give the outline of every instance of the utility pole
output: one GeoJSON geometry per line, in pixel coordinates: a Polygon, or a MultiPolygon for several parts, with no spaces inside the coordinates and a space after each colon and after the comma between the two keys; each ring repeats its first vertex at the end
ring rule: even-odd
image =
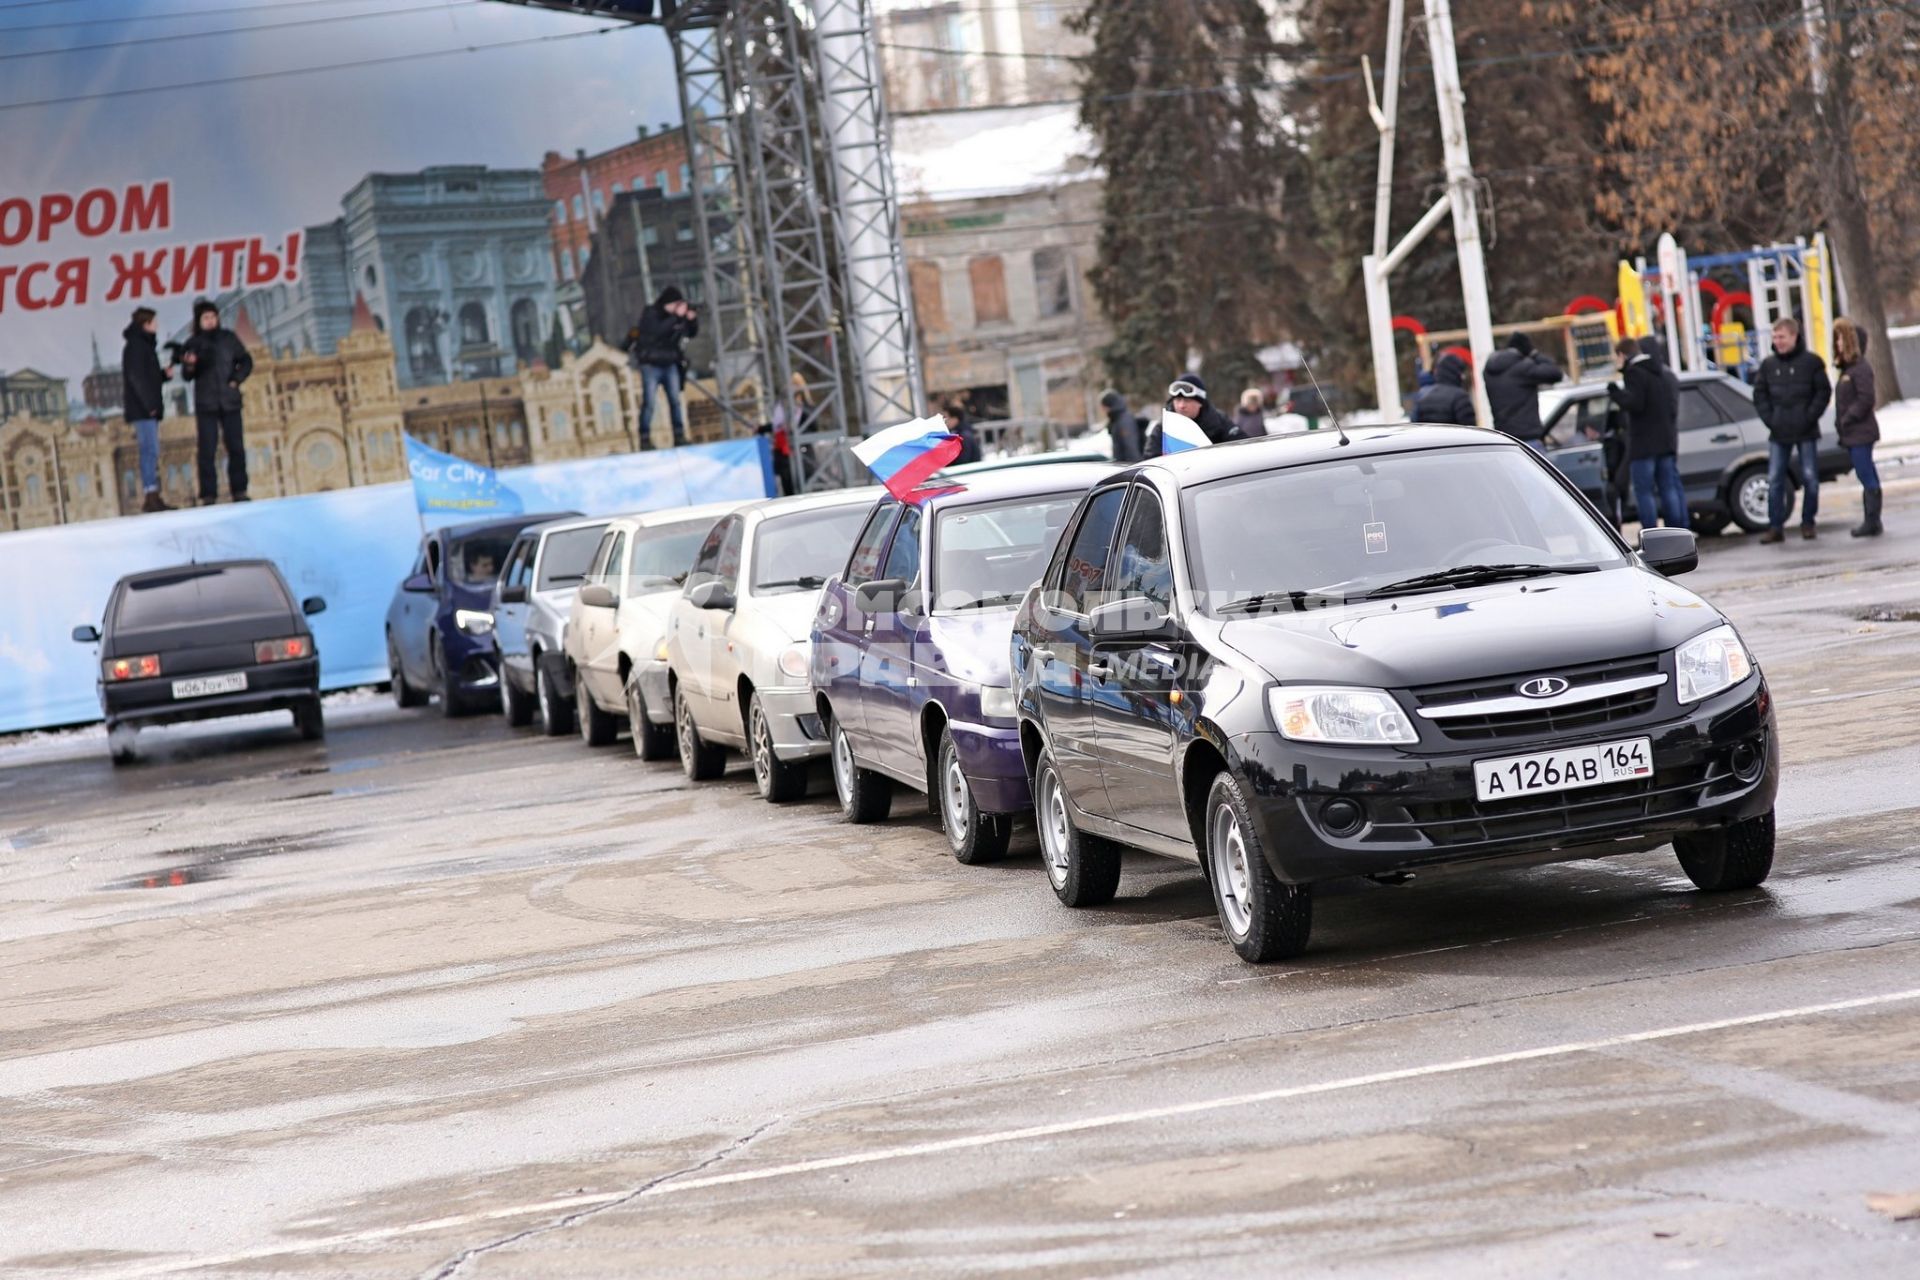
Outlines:
{"type": "Polygon", "coordinates": [[[1473,365],[1471,376],[1476,413],[1483,425],[1492,425],[1482,374],[1493,349],[1492,326],[1477,208],[1477,194],[1468,145],[1464,102],[1455,47],[1450,0],[1425,0],[1429,39],[1447,178],[1447,194],[1450,205],[1473,365]]]}
{"type": "Polygon", "coordinates": [[[1383,105],[1375,106],[1370,65],[1363,57],[1363,68],[1369,91],[1369,108],[1381,138],[1377,171],[1373,250],[1362,262],[1363,283],[1368,304],[1379,413],[1384,421],[1395,421],[1402,415],[1387,277],[1392,268],[1382,265],[1388,257],[1397,111],[1404,39],[1405,0],[1390,0],[1383,105]]]}

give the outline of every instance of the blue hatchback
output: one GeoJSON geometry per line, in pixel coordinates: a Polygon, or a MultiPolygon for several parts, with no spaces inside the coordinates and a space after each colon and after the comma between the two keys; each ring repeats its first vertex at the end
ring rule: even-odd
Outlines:
{"type": "Polygon", "coordinates": [[[966,476],[966,487],[907,504],[886,498],[871,512],[843,573],[824,587],[811,644],[811,678],[819,711],[830,730],[835,788],[848,822],[873,822],[886,817],[895,781],[927,793],[929,808],[941,816],[954,857],[965,864],[991,860],[1006,852],[1013,816],[1032,811],[1009,677],[1009,644],[1014,613],[1030,586],[1042,575],[1063,525],[1089,487],[1112,472],[1111,464],[1065,463],[966,476]]]}
{"type": "Polygon", "coordinates": [[[526,527],[578,512],[527,515],[437,529],[424,535],[409,575],[398,585],[386,616],[385,637],[392,692],[397,706],[423,705],[431,694],[439,697],[442,714],[453,716],[498,706],[498,659],[490,610],[492,589],[515,537],[526,527]]]}

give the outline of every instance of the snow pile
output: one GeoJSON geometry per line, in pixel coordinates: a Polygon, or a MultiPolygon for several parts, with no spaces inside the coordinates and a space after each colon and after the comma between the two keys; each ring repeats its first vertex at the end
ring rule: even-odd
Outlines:
{"type": "Polygon", "coordinates": [[[1881,431],[1881,447],[1920,443],[1920,399],[1909,399],[1889,404],[1876,412],[1881,431]]]}
{"type": "Polygon", "coordinates": [[[1098,175],[1086,157],[1092,153],[1091,137],[1080,127],[1075,104],[1046,105],[946,112],[898,117],[893,123],[893,152],[899,193],[904,202],[953,200],[1003,195],[1049,188],[1098,175]]]}

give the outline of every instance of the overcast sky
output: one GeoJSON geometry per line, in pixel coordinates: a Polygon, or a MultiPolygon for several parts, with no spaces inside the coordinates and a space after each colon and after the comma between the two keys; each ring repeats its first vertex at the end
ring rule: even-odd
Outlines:
{"type": "MultiPolygon", "coordinates": [[[[427,53],[603,29],[616,24],[489,0],[6,0],[0,3],[0,198],[171,177],[174,184],[174,232],[123,242],[129,247],[240,234],[273,236],[338,216],[340,197],[368,171],[403,172],[446,162],[536,169],[545,151],[601,150],[680,117],[668,41],[658,27],[628,28],[512,47],[425,57],[427,53]],[[246,82],[115,97],[91,97],[108,91],[244,77],[246,82]],[[374,59],[405,60],[308,74],[284,73],[374,59]]],[[[0,246],[0,266],[84,254],[97,259],[90,307],[21,314],[10,295],[0,307],[0,371],[29,366],[74,380],[69,393],[78,401],[93,334],[113,364],[130,305],[98,302],[111,278],[105,254],[120,244],[62,236],[45,245],[0,246]]],[[[188,298],[162,305],[163,328],[186,311],[188,298]]]]}

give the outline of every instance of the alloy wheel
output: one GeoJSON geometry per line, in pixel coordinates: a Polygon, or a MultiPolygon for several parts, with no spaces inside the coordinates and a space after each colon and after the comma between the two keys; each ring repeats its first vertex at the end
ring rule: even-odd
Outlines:
{"type": "Polygon", "coordinates": [[[843,808],[851,805],[854,791],[854,762],[849,741],[843,729],[836,722],[832,735],[832,764],[837,797],[843,808]]]}
{"type": "Polygon", "coordinates": [[[694,758],[696,751],[695,731],[690,712],[684,695],[676,694],[674,707],[676,733],[680,754],[683,761],[689,761],[694,758]]]}
{"type": "Polygon", "coordinates": [[[760,701],[757,695],[750,704],[750,717],[749,734],[752,763],[757,785],[763,796],[770,791],[774,763],[768,723],[760,701]]]}
{"type": "Polygon", "coordinates": [[[1231,805],[1221,804],[1216,807],[1209,823],[1208,846],[1212,874],[1224,919],[1230,935],[1237,939],[1246,936],[1252,925],[1252,868],[1238,816],[1231,805]]]}

